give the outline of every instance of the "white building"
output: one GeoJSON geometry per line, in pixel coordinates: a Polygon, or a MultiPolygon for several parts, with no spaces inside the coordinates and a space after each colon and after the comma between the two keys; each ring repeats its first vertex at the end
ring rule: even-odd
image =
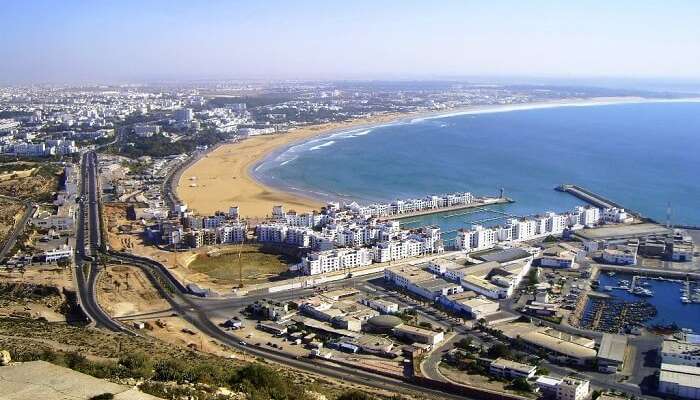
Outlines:
{"type": "Polygon", "coordinates": [[[42,259],[46,262],[55,262],[62,259],[70,259],[73,254],[73,248],[67,245],[64,245],[56,249],[47,251],[42,254],[42,259]]]}
{"type": "Polygon", "coordinates": [[[557,391],[556,400],[582,400],[588,398],[590,389],[590,381],[571,377],[565,377],[557,387],[557,391]]]}
{"type": "Polygon", "coordinates": [[[568,250],[558,246],[553,246],[543,251],[540,261],[540,265],[543,267],[554,268],[571,268],[574,264],[575,257],[576,255],[572,252],[568,250]]]}
{"type": "Polygon", "coordinates": [[[192,109],[190,108],[182,108],[184,109],[179,109],[174,112],[174,116],[175,118],[178,122],[187,123],[191,122],[193,120],[193,116],[194,114],[192,109]]]}
{"type": "Polygon", "coordinates": [[[604,249],[602,253],[602,258],[605,263],[616,265],[631,265],[636,264],[637,260],[637,246],[619,245],[612,245],[604,249]]]}
{"type": "Polygon", "coordinates": [[[537,367],[531,365],[525,364],[502,358],[498,358],[490,363],[489,372],[498,377],[505,379],[514,379],[519,378],[528,379],[534,377],[537,367]]]}
{"type": "Polygon", "coordinates": [[[475,225],[469,230],[459,231],[456,240],[456,247],[460,250],[467,252],[484,250],[489,249],[494,247],[498,240],[496,230],[493,228],[486,228],[480,225],[475,225]]]}
{"type": "Polygon", "coordinates": [[[662,362],[670,364],[696,366],[700,366],[700,344],[692,343],[686,341],[671,339],[667,340],[664,340],[661,351],[662,362]]]}
{"type": "Polygon", "coordinates": [[[688,399],[700,399],[700,367],[696,366],[669,364],[670,363],[662,363],[659,378],[659,384],[658,391],[666,395],[688,399]]]}
{"type": "Polygon", "coordinates": [[[371,265],[372,261],[369,250],[365,248],[360,248],[356,249],[336,249],[310,253],[302,259],[302,270],[305,275],[313,275],[344,270],[371,265]]]}
{"type": "Polygon", "coordinates": [[[398,312],[399,308],[398,304],[386,300],[380,299],[364,299],[360,302],[365,305],[373,309],[378,311],[383,314],[394,314],[398,312]]]}
{"type": "Polygon", "coordinates": [[[604,223],[627,223],[631,222],[633,218],[623,209],[614,207],[613,208],[603,209],[601,217],[604,223]]]}
{"type": "Polygon", "coordinates": [[[219,243],[241,243],[245,242],[247,229],[246,225],[242,223],[231,223],[220,226],[216,229],[219,243]]]}
{"type": "Polygon", "coordinates": [[[134,127],[134,132],[137,136],[142,137],[151,137],[155,134],[160,133],[160,126],[152,124],[135,124],[134,127]]]}

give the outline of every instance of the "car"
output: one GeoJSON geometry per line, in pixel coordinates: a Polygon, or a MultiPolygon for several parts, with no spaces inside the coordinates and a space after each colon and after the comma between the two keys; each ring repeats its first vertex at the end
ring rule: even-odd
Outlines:
{"type": "Polygon", "coordinates": [[[244,341],[239,341],[239,344],[245,346],[246,344],[246,342],[244,341]]]}

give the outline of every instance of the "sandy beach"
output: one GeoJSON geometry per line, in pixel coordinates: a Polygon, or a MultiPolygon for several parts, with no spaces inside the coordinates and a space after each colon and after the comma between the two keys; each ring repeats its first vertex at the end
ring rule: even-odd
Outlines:
{"type": "Polygon", "coordinates": [[[332,131],[370,124],[379,124],[397,119],[401,116],[393,113],[367,119],[338,123],[332,123],[301,128],[284,134],[255,136],[236,143],[222,145],[199,160],[183,172],[177,186],[178,196],[192,209],[201,214],[210,214],[216,211],[226,211],[230,206],[238,205],[242,216],[249,218],[260,218],[270,215],[273,206],[282,204],[288,210],[292,209],[301,212],[319,209],[323,204],[310,198],[273,189],[256,181],[251,175],[249,170],[252,166],[272,152],[291,143],[306,140],[332,131]]]}
{"type": "Polygon", "coordinates": [[[398,121],[415,121],[463,114],[497,112],[570,106],[586,106],[631,103],[675,101],[634,97],[605,97],[607,98],[565,99],[553,101],[506,105],[473,106],[458,109],[406,114],[389,114],[371,118],[340,123],[332,123],[301,128],[285,134],[256,136],[233,144],[224,144],[208,154],[184,171],[178,183],[177,192],[180,198],[192,209],[201,214],[211,214],[217,211],[224,211],[233,205],[238,205],[242,216],[249,218],[262,218],[270,215],[272,206],[282,204],[285,208],[302,212],[318,209],[323,205],[317,200],[295,193],[290,193],[270,187],[256,180],[250,171],[256,164],[272,153],[295,143],[340,130],[361,126],[379,125],[384,123],[398,121]]]}

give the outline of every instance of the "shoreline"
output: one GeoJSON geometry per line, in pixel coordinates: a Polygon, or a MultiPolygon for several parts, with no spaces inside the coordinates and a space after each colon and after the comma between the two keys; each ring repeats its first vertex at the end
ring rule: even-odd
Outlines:
{"type": "Polygon", "coordinates": [[[260,182],[253,177],[251,169],[271,154],[290,145],[302,143],[325,134],[356,129],[365,126],[374,126],[395,120],[401,116],[395,113],[376,116],[366,119],[302,127],[287,133],[255,136],[233,143],[225,143],[202,156],[182,171],[175,187],[178,198],[190,208],[202,214],[212,214],[216,211],[226,211],[230,206],[239,205],[241,216],[248,218],[264,218],[270,214],[274,205],[283,204],[285,208],[303,212],[319,209],[326,204],[311,197],[279,189],[260,182]]]}
{"type": "Polygon", "coordinates": [[[521,111],[566,107],[581,107],[649,103],[679,103],[700,102],[700,98],[671,99],[632,97],[600,97],[596,98],[565,99],[517,104],[504,104],[469,106],[454,109],[387,114],[359,120],[303,127],[283,134],[257,136],[234,143],[226,143],[209,152],[183,171],[177,184],[177,194],[189,207],[201,213],[210,213],[227,210],[229,206],[238,205],[242,216],[250,218],[261,218],[270,214],[273,205],[282,204],[286,208],[302,212],[319,209],[325,202],[350,199],[324,193],[312,192],[281,183],[265,174],[264,166],[270,164],[293,147],[324,139],[334,135],[393,125],[410,124],[432,119],[448,118],[461,115],[521,111]],[[212,187],[205,196],[201,190],[187,186],[187,181],[199,183],[201,177],[212,187]],[[225,178],[233,178],[235,185],[221,184],[225,178]]]}

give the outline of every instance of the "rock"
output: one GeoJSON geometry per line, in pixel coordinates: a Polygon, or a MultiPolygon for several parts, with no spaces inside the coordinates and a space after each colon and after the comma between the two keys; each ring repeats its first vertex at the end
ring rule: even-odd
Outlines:
{"type": "Polygon", "coordinates": [[[1,350],[0,353],[0,366],[4,366],[8,365],[11,361],[11,356],[8,350],[1,350]]]}

